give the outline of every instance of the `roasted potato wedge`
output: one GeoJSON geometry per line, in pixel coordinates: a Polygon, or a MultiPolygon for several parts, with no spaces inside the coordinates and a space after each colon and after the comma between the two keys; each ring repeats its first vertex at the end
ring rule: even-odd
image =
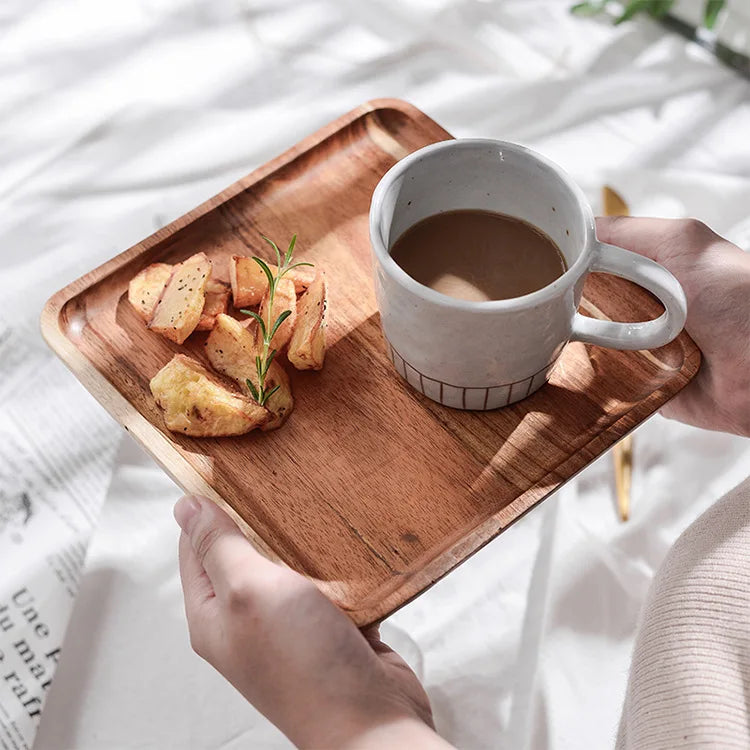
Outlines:
{"type": "MultiPolygon", "coordinates": [[[[253,258],[235,255],[230,260],[230,281],[232,290],[233,302],[234,307],[245,307],[259,305],[268,289],[268,280],[259,264],[253,258]]],[[[300,266],[287,271],[283,278],[291,280],[294,284],[296,294],[304,292],[315,277],[314,267],[306,266],[300,266]]],[[[278,267],[272,264],[268,264],[271,271],[274,276],[278,271],[278,267]]]]}
{"type": "Polygon", "coordinates": [[[172,431],[191,436],[214,437],[244,434],[265,424],[271,415],[268,411],[241,393],[235,392],[225,385],[218,376],[210,372],[198,362],[184,355],[178,354],[154,376],[150,383],[150,388],[158,406],[163,410],[167,428],[172,431]]]}
{"type": "MultiPolygon", "coordinates": [[[[294,283],[289,279],[283,277],[276,286],[273,304],[273,309],[269,309],[269,295],[267,291],[263,298],[259,310],[259,314],[266,324],[266,328],[272,327],[280,314],[287,310],[292,312],[276,331],[271,342],[271,349],[281,350],[290,339],[295,325],[297,303],[294,283]]],[[[258,345],[262,344],[262,335],[259,325],[256,331],[256,341],[258,345]]]]}
{"type": "MultiPolygon", "coordinates": [[[[219,372],[236,381],[245,395],[253,396],[246,383],[248,378],[257,389],[258,381],[255,357],[257,353],[256,342],[253,334],[238,321],[227,315],[221,314],[217,316],[216,325],[209,336],[206,345],[206,352],[211,365],[219,372]]],[[[276,429],[282,424],[292,411],[294,403],[288,376],[280,364],[273,360],[266,375],[265,386],[269,390],[279,384],[279,388],[268,400],[264,406],[271,412],[271,418],[261,429],[266,430],[276,429]]]]}
{"type": "Polygon", "coordinates": [[[251,258],[235,255],[230,258],[229,273],[234,307],[256,306],[260,303],[268,287],[268,281],[260,265],[251,258]]]}
{"type": "Polygon", "coordinates": [[[141,271],[130,281],[128,289],[128,300],[138,314],[148,323],[165,287],[170,279],[173,269],[171,265],[163,263],[155,263],[148,266],[141,271]]]}
{"type": "Polygon", "coordinates": [[[199,322],[204,305],[206,284],[211,274],[211,262],[204,253],[197,253],[174,267],[172,274],[164,289],[148,325],[151,329],[178,344],[182,344],[195,329],[199,322]]]}
{"type": "Polygon", "coordinates": [[[205,288],[205,297],[204,306],[196,330],[212,330],[215,326],[217,315],[227,312],[230,294],[230,289],[229,285],[215,279],[209,278],[205,288]]]}
{"type": "Polygon", "coordinates": [[[325,277],[320,271],[307,290],[298,301],[297,317],[294,330],[288,346],[287,356],[290,362],[297,370],[319,370],[323,367],[326,350],[325,334],[326,328],[327,302],[327,291],[325,277]]]}

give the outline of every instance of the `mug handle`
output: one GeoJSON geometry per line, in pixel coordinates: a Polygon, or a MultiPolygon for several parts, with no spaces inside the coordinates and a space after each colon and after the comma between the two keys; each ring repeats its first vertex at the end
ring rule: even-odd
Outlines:
{"type": "Polygon", "coordinates": [[[684,292],[678,281],[666,268],[647,258],[619,247],[597,241],[590,270],[616,275],[631,281],[653,293],[664,305],[665,311],[659,318],[645,322],[629,323],[606,321],[585,317],[576,312],[573,322],[571,340],[622,350],[640,350],[660,347],[674,339],[682,329],[686,320],[687,304],[684,292]]]}

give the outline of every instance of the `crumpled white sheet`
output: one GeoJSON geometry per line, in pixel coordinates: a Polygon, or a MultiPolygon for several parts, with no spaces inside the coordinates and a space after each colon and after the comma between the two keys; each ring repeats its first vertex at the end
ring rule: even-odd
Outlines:
{"type": "MultiPolygon", "coordinates": [[[[618,27],[570,18],[567,0],[369,0],[145,0],[117,1],[6,0],[0,12],[4,40],[0,50],[0,225],[2,272],[26,298],[42,303],[51,291],[195,205],[334,117],[369,98],[394,95],[410,100],[458,136],[488,136],[520,141],[547,154],[572,173],[596,205],[603,180],[620,189],[637,214],[697,215],[746,247],[750,246],[749,84],[647,21],[618,27]]],[[[622,525],[615,518],[610,457],[604,456],[548,501],[384,625],[383,634],[420,672],[429,691],[439,731],[461,748],[601,748],[613,746],[639,608],[654,571],[678,533],[749,470],[750,442],[681,426],[656,417],[636,431],[632,522],[622,525]]],[[[37,749],[288,747],[288,742],[189,650],[176,569],[176,530],[170,509],[180,492],[124,437],[99,530],[35,745],[37,749]]]]}

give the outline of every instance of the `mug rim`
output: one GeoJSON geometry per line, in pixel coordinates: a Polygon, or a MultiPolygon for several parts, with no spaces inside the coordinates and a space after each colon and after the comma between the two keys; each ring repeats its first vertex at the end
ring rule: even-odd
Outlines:
{"type": "Polygon", "coordinates": [[[551,300],[562,290],[569,287],[588,269],[593,246],[596,242],[595,224],[592,210],[582,190],[564,170],[545,156],[522,145],[496,139],[482,138],[457,138],[430,144],[415,151],[398,161],[383,175],[375,189],[371,201],[369,220],[371,247],[381,266],[393,279],[412,293],[426,301],[461,311],[476,312],[498,312],[528,307],[551,300]],[[380,215],[386,193],[396,179],[404,174],[414,163],[427,154],[452,149],[473,148],[491,146],[520,154],[539,163],[556,174],[563,184],[574,197],[585,229],[585,242],[582,250],[574,262],[562,275],[542,288],[521,296],[507,299],[475,301],[459,299],[446,295],[418,282],[401,268],[391,256],[376,220],[380,215]]]}

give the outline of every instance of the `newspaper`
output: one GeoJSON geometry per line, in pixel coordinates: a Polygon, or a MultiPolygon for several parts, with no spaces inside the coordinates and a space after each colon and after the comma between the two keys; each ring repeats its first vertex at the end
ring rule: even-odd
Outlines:
{"type": "Polygon", "coordinates": [[[0,319],[0,749],[23,750],[31,748],[47,693],[54,674],[85,558],[86,548],[107,489],[114,454],[120,433],[116,425],[44,345],[33,321],[25,320],[14,325],[0,319]]]}

